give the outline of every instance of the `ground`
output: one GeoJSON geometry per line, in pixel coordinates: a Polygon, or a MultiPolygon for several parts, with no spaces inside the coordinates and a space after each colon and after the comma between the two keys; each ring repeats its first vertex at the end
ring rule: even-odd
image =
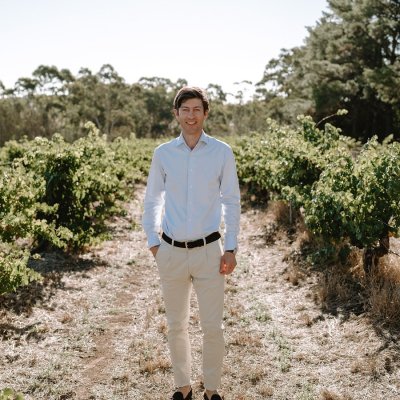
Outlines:
{"type": "MultiPolygon", "coordinates": [[[[172,373],[167,350],[165,313],[160,292],[157,270],[152,256],[146,247],[145,237],[140,225],[144,187],[137,187],[135,199],[127,205],[127,216],[113,219],[110,223],[112,238],[78,256],[68,257],[59,253],[45,253],[34,265],[46,275],[43,282],[1,299],[0,310],[0,388],[11,387],[23,393],[25,399],[68,400],[169,399],[173,389],[172,373]]],[[[264,209],[243,210],[237,267],[234,273],[227,278],[225,320],[226,353],[222,384],[226,399],[351,400],[400,399],[399,349],[394,335],[374,324],[366,313],[325,312],[317,300],[320,287],[317,274],[299,274],[289,262],[288,254],[291,244],[282,234],[273,238],[265,232],[269,216],[264,209]]],[[[193,294],[190,327],[192,342],[194,399],[202,400],[201,355],[201,336],[195,298],[193,294]]]]}

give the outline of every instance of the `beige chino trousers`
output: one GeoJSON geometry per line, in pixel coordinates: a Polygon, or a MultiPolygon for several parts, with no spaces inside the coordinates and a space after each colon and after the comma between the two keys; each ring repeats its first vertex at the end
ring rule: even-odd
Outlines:
{"type": "Polygon", "coordinates": [[[164,299],[168,329],[168,341],[173,369],[175,385],[179,387],[191,384],[191,351],[188,330],[189,320],[190,299],[192,284],[196,293],[199,307],[200,323],[203,335],[203,347],[202,351],[203,361],[203,373],[204,385],[207,390],[215,390],[219,388],[221,380],[222,364],[225,351],[224,344],[222,319],[223,315],[225,277],[219,273],[220,261],[223,251],[220,239],[205,246],[189,249],[175,247],[162,240],[156,255],[156,261],[159,271],[162,293],[164,299]]]}

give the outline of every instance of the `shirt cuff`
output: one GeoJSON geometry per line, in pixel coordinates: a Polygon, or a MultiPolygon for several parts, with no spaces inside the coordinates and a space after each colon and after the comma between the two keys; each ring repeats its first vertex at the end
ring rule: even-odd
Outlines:
{"type": "Polygon", "coordinates": [[[152,234],[148,235],[148,248],[149,248],[160,245],[161,243],[159,236],[157,233],[152,234]]]}
{"type": "Polygon", "coordinates": [[[233,250],[238,248],[236,235],[234,234],[227,234],[225,235],[224,244],[224,250],[233,250]]]}

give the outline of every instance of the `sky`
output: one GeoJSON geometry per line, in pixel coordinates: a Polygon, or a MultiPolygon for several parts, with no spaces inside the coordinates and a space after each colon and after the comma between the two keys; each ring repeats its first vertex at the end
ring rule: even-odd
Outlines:
{"type": "Polygon", "coordinates": [[[265,67],[269,60],[278,56],[282,48],[290,48],[302,45],[307,35],[307,27],[313,27],[327,8],[327,0],[107,0],[0,0],[0,79],[6,87],[12,87],[19,78],[31,76],[33,71],[40,65],[53,65],[60,69],[67,68],[75,75],[81,67],[89,68],[94,74],[105,64],[111,64],[117,72],[128,83],[133,83],[144,77],[161,77],[175,81],[180,78],[186,79],[190,85],[205,87],[210,83],[219,85],[228,93],[248,86],[237,82],[250,81],[254,84],[262,79],[265,67]]]}

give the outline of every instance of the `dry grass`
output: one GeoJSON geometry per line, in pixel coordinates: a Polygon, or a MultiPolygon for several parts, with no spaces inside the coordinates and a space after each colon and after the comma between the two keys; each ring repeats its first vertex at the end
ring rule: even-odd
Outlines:
{"type": "Polygon", "coordinates": [[[345,395],[344,396],[333,393],[332,392],[327,390],[323,390],[321,393],[320,400],[352,400],[352,397],[345,395]]]}
{"type": "Polygon", "coordinates": [[[165,371],[171,368],[171,364],[169,360],[170,359],[164,358],[160,356],[150,360],[142,360],[139,362],[140,368],[140,372],[143,373],[147,373],[152,374],[154,373],[158,370],[165,371]]]}
{"type": "MultiPolygon", "coordinates": [[[[344,310],[357,313],[368,311],[372,320],[393,328],[400,327],[400,257],[396,255],[385,256],[380,259],[378,267],[373,270],[370,276],[366,276],[362,264],[362,251],[353,247],[344,263],[341,258],[339,248],[336,253],[330,254],[326,262],[319,260],[319,283],[315,291],[314,298],[326,311],[336,313],[344,310]]],[[[293,247],[295,250],[286,259],[293,261],[286,274],[286,279],[294,285],[298,285],[304,277],[304,265],[303,261],[307,255],[317,253],[321,248],[321,244],[318,238],[314,237],[302,224],[299,218],[297,237],[293,247]]],[[[400,246],[392,237],[392,245],[400,246]]]]}
{"type": "Polygon", "coordinates": [[[400,262],[398,258],[385,256],[381,258],[378,267],[374,269],[370,276],[366,276],[362,266],[362,251],[353,248],[345,265],[335,264],[337,265],[327,267],[320,275],[319,286],[316,292],[316,298],[325,310],[329,311],[346,310],[358,313],[364,311],[368,312],[372,320],[384,324],[389,327],[394,328],[400,327],[400,262]]]}
{"type": "Polygon", "coordinates": [[[298,264],[292,264],[285,273],[285,279],[293,285],[295,286],[299,285],[302,280],[304,279],[305,275],[298,264]]]}
{"type": "Polygon", "coordinates": [[[371,315],[373,318],[391,326],[400,327],[400,263],[399,259],[392,259],[390,263],[387,255],[380,260],[379,267],[375,270],[368,283],[368,299],[371,315]]]}
{"type": "Polygon", "coordinates": [[[238,332],[233,335],[233,336],[230,343],[234,345],[247,347],[247,348],[255,350],[256,347],[261,347],[262,343],[261,338],[256,334],[249,332],[238,332]]]}
{"type": "Polygon", "coordinates": [[[288,227],[292,227],[299,215],[299,213],[287,203],[283,201],[271,201],[268,208],[269,212],[274,216],[276,223],[282,226],[288,227]]]}
{"type": "Polygon", "coordinates": [[[344,310],[357,310],[359,306],[363,306],[363,301],[360,302],[359,293],[360,285],[349,268],[337,266],[329,269],[320,275],[320,284],[317,292],[319,301],[324,310],[335,312],[341,309],[344,310]]]}

